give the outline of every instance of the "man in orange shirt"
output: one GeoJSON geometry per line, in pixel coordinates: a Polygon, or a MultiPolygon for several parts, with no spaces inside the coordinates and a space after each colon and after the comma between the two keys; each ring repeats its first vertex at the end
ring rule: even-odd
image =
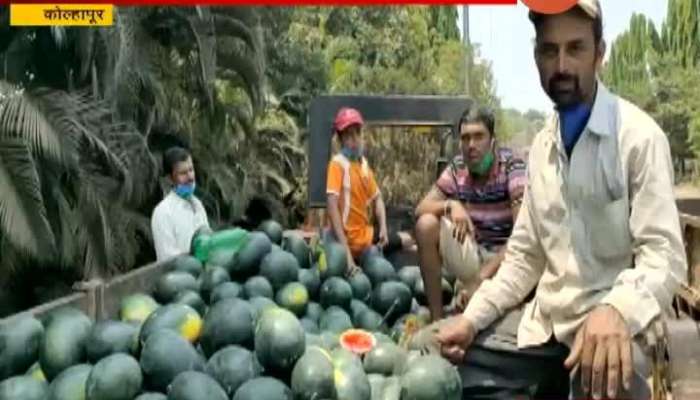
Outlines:
{"type": "Polygon", "coordinates": [[[348,274],[354,274],[358,269],[356,262],[376,243],[387,252],[402,247],[402,238],[396,233],[389,234],[387,230],[385,205],[372,171],[362,153],[362,129],[364,122],[360,112],[351,108],[340,108],[334,122],[333,131],[337,136],[342,148],[330,161],[327,174],[327,211],[330,219],[331,233],[338,242],[345,246],[347,250],[348,274]],[[374,210],[378,227],[377,230],[370,221],[370,208],[374,210]]]}

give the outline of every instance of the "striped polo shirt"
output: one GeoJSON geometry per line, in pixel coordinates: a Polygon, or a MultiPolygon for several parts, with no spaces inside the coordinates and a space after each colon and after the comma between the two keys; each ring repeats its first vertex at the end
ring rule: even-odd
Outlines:
{"type": "Polygon", "coordinates": [[[496,251],[506,243],[512,231],[515,218],[511,207],[521,202],[526,182],[526,165],[522,158],[515,155],[510,149],[501,148],[496,151],[497,156],[485,183],[475,183],[470,175],[469,171],[461,155],[455,157],[437,180],[436,186],[445,197],[460,201],[468,206],[469,214],[475,227],[477,242],[490,251],[496,251]]]}

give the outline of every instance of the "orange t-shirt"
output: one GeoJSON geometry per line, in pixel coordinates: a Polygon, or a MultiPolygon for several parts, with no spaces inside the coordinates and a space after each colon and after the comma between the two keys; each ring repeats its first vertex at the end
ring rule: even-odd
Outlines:
{"type": "Polygon", "coordinates": [[[372,202],[379,193],[378,187],[372,171],[365,161],[351,161],[342,155],[335,155],[329,164],[327,174],[327,194],[333,194],[339,196],[339,204],[341,219],[351,252],[356,257],[372,244],[373,234],[373,227],[370,223],[370,215],[369,210],[372,202]],[[348,166],[346,174],[346,166],[348,166]]]}

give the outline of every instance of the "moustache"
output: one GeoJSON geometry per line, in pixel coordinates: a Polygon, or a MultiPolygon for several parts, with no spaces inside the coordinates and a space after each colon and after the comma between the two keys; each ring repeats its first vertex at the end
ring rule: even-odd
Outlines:
{"type": "Polygon", "coordinates": [[[578,77],[574,76],[575,75],[557,73],[549,80],[549,84],[550,90],[554,89],[555,85],[559,83],[573,83],[575,92],[576,90],[577,92],[580,86],[578,77]]]}

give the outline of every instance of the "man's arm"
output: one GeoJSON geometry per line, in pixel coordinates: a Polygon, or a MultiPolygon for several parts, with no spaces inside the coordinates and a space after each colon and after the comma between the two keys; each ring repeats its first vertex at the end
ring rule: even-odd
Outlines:
{"type": "MultiPolygon", "coordinates": [[[[483,265],[480,270],[480,279],[485,280],[491,278],[495,275],[504,259],[506,254],[507,246],[503,246],[498,253],[483,265]]],[[[514,221],[517,220],[517,217],[520,211],[520,202],[512,204],[512,210],[514,221]]]]}
{"type": "Polygon", "coordinates": [[[420,202],[415,211],[415,215],[418,217],[424,214],[432,214],[438,217],[443,216],[448,207],[448,202],[450,201],[438,187],[434,185],[431,189],[420,202]]]}
{"type": "Polygon", "coordinates": [[[151,223],[152,234],[157,260],[159,262],[163,261],[181,254],[181,252],[177,246],[176,239],[173,233],[173,229],[170,217],[157,208],[154,212],[151,223]]]}
{"type": "Polygon", "coordinates": [[[523,199],[522,210],[515,222],[513,232],[506,245],[503,261],[494,277],[483,282],[472,298],[464,311],[464,315],[478,332],[490,325],[508,310],[521,303],[537,284],[544,270],[545,262],[545,256],[534,224],[531,206],[529,206],[531,193],[528,185],[523,199]]]}
{"type": "Polygon", "coordinates": [[[339,205],[339,199],[338,195],[331,193],[327,193],[327,213],[330,219],[332,229],[339,243],[346,247],[347,250],[349,251],[347,239],[344,230],[339,205]]]}
{"type": "Polygon", "coordinates": [[[635,258],[634,268],[627,269],[620,273],[611,292],[601,302],[613,306],[624,318],[630,331],[630,335],[634,336],[644,329],[651,321],[671,305],[673,297],[682,282],[686,282],[687,264],[673,188],[673,170],[668,142],[664,133],[660,129],[631,151],[629,163],[629,176],[631,212],[630,217],[630,231],[632,235],[635,258]]]}

